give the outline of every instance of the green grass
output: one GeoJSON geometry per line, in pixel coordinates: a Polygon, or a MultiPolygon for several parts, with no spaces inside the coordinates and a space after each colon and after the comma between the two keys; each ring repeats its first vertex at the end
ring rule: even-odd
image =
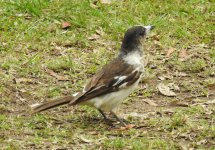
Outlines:
{"type": "Polygon", "coordinates": [[[71,0],[56,1],[52,0],[0,0],[0,7],[0,137],[1,149],[56,149],[60,148],[71,149],[131,149],[136,150],[149,149],[213,149],[215,144],[214,104],[206,105],[205,103],[215,98],[214,87],[215,52],[214,45],[214,30],[213,21],[214,5],[212,1],[206,0],[193,0],[187,1],[183,0],[163,1],[138,0],[116,1],[109,4],[103,4],[98,1],[88,0],[83,1],[71,0]],[[76,92],[82,88],[87,80],[102,66],[116,56],[124,33],[129,27],[140,24],[147,25],[151,24],[157,26],[146,42],[146,53],[150,57],[141,85],[141,89],[133,94],[128,99],[120,108],[121,115],[138,112],[143,118],[131,115],[128,120],[140,128],[126,131],[110,130],[96,110],[85,106],[72,108],[64,107],[57,108],[44,113],[33,116],[23,115],[25,111],[30,111],[29,105],[46,100],[76,92]],[[157,77],[164,76],[164,82],[173,83],[180,87],[176,97],[169,98],[160,94],[156,87],[157,83],[162,82],[157,77]],[[66,76],[69,81],[61,81],[47,73],[46,69],[53,70],[58,76],[66,76]],[[190,57],[185,61],[177,57],[181,50],[186,50],[190,57]],[[169,106],[172,101],[186,102],[189,107],[169,106]],[[67,30],[61,29],[61,23],[65,21],[71,23],[71,27],[67,30]],[[155,107],[140,100],[148,99],[159,105],[155,107]],[[168,59],[166,56],[167,50],[172,48],[176,49],[168,59]],[[96,34],[98,34],[95,40],[90,39],[96,34]],[[21,78],[24,82],[15,82],[21,78]]]}

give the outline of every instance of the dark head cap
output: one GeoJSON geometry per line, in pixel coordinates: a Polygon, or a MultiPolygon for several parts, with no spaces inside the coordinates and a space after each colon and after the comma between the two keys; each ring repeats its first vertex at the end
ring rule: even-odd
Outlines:
{"type": "Polygon", "coordinates": [[[121,48],[121,50],[127,53],[131,51],[136,50],[141,46],[142,46],[144,40],[147,35],[147,34],[155,27],[150,25],[148,26],[135,26],[128,29],[125,34],[124,37],[121,48]]]}

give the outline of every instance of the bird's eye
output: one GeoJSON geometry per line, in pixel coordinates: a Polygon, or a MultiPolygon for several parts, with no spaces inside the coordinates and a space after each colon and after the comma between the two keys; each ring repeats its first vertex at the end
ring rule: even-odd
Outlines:
{"type": "Polygon", "coordinates": [[[144,31],[140,31],[142,32],[139,32],[139,35],[143,36],[144,35],[144,31]]]}

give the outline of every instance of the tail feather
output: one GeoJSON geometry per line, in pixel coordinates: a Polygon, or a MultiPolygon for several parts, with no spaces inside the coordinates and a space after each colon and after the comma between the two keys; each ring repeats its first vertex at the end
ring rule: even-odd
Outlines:
{"type": "Polygon", "coordinates": [[[33,110],[32,114],[33,114],[43,111],[56,107],[62,105],[70,103],[70,101],[71,101],[75,98],[72,96],[67,96],[65,97],[59,98],[55,100],[43,103],[39,105],[34,107],[33,110]]]}

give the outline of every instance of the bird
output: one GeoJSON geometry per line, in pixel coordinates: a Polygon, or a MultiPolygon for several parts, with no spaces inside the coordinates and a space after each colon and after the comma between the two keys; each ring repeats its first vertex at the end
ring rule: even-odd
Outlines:
{"type": "Polygon", "coordinates": [[[118,56],[111,61],[103,67],[96,73],[92,77],[83,88],[80,92],[63,97],[50,101],[39,104],[33,107],[32,114],[38,113],[61,105],[68,104],[69,106],[80,105],[87,105],[96,108],[100,112],[104,119],[107,124],[113,125],[106,115],[106,112],[109,112],[118,121],[121,126],[126,127],[125,121],[117,116],[115,112],[116,108],[121,104],[123,100],[127,97],[136,89],[141,78],[144,72],[144,45],[146,38],[149,33],[154,27],[153,25],[149,25],[145,26],[141,25],[137,25],[129,28],[125,33],[124,36],[118,56]]]}

